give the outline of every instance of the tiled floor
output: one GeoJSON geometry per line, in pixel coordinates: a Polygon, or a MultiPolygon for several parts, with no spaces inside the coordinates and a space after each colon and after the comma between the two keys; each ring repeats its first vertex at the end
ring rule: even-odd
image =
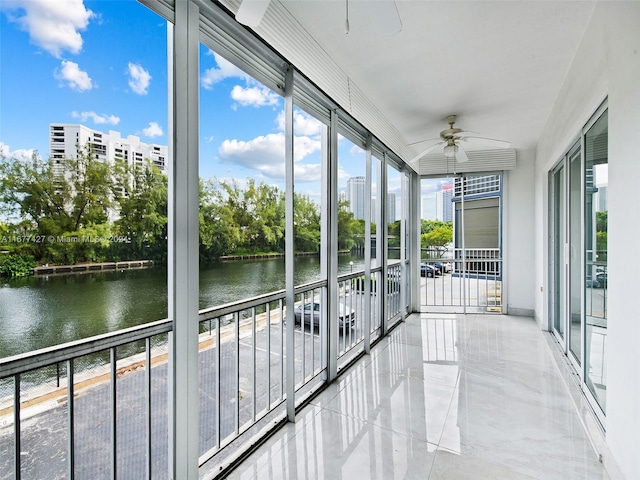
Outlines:
{"type": "Polygon", "coordinates": [[[228,479],[343,479],[354,480],[377,479],[462,479],[485,480],[522,479],[566,480],[577,479],[609,479],[576,413],[544,335],[531,318],[484,315],[422,315],[415,314],[399,327],[297,415],[297,421],[280,430],[229,475],[228,479]]]}

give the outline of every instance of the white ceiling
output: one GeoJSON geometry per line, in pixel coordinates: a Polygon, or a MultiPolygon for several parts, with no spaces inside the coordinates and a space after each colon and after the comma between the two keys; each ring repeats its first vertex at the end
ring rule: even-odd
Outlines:
{"type": "Polygon", "coordinates": [[[385,22],[377,13],[389,0],[349,0],[350,33],[345,35],[346,0],[279,0],[284,7],[395,127],[408,143],[438,137],[440,131],[447,127],[444,118],[452,113],[458,115],[456,126],[489,137],[511,141],[514,148],[527,149],[535,147],[595,6],[593,1],[508,1],[457,1],[395,0],[402,25],[401,32],[384,39],[385,22]]]}

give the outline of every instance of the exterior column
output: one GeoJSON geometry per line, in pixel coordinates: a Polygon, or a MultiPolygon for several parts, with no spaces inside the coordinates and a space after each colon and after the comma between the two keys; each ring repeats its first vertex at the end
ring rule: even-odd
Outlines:
{"type": "MultiPolygon", "coordinates": [[[[175,1],[175,21],[172,38],[169,44],[169,84],[170,130],[169,149],[171,158],[169,164],[169,226],[168,233],[169,317],[173,322],[173,330],[170,336],[169,356],[169,478],[176,480],[198,480],[199,387],[198,382],[198,334],[199,260],[198,254],[199,234],[199,152],[198,148],[199,94],[199,8],[193,1],[175,1]]],[[[169,23],[170,37],[172,27],[169,23]]]]}
{"type": "Polygon", "coordinates": [[[288,67],[285,76],[285,163],[285,270],[286,292],[286,403],[288,421],[295,422],[295,322],[294,307],[295,301],[294,286],[294,246],[295,242],[294,221],[294,146],[293,111],[293,67],[288,67]]]}

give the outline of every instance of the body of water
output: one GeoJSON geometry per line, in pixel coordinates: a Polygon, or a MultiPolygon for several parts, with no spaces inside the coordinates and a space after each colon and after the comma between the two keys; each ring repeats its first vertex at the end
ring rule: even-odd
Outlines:
{"type": "MultiPolygon", "coordinates": [[[[0,279],[0,358],[9,356],[167,318],[167,270],[161,266],[147,269],[41,276],[16,279],[0,279]]],[[[217,306],[285,288],[285,259],[275,259],[228,262],[200,266],[200,309],[217,306]]],[[[295,257],[295,285],[316,281],[321,277],[318,257],[295,257]]],[[[339,273],[350,273],[353,260],[353,271],[363,270],[363,257],[339,256],[339,273]]]]}

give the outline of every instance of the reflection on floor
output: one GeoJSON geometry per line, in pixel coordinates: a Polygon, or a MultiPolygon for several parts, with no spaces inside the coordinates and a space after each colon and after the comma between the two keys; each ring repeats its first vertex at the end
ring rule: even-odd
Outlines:
{"type": "Polygon", "coordinates": [[[531,318],[487,315],[423,315],[415,314],[404,323],[298,414],[297,421],[280,430],[229,475],[228,479],[384,479],[471,479],[475,480],[534,479],[609,479],[582,427],[543,333],[531,318]]]}

